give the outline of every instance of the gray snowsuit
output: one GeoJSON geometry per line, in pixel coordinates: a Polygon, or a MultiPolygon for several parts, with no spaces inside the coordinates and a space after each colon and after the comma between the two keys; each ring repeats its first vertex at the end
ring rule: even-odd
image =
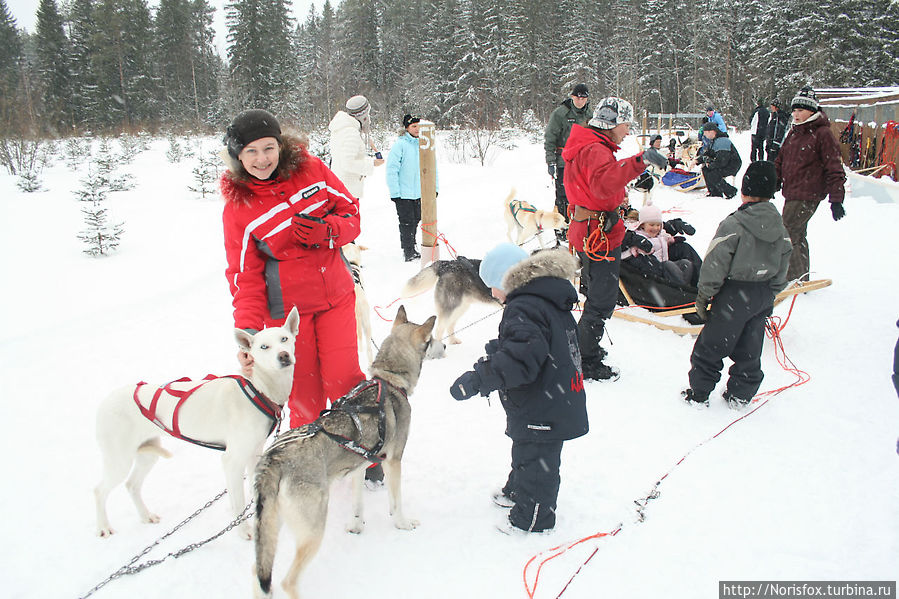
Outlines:
{"type": "Polygon", "coordinates": [[[766,317],[771,314],[775,295],[785,288],[792,245],[777,208],[768,201],[745,203],[720,223],[702,265],[698,286],[697,304],[707,304],[709,299],[713,300],[708,319],[693,348],[689,376],[690,386],[696,396],[707,397],[714,389],[721,376],[724,357],[730,357],[734,362],[729,371],[727,390],[735,397],[749,401],[756,393],[764,377],[760,363],[766,317]]]}

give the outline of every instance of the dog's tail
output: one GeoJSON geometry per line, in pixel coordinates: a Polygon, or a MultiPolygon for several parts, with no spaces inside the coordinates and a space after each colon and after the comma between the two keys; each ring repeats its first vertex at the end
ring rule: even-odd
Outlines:
{"type": "Polygon", "coordinates": [[[255,529],[255,552],[256,556],[255,575],[260,588],[266,597],[270,596],[273,564],[277,546],[279,527],[278,498],[281,478],[281,467],[277,460],[266,459],[267,455],[262,457],[256,470],[255,489],[256,512],[255,529]]]}
{"type": "Polygon", "coordinates": [[[145,442],[138,447],[138,452],[143,453],[150,453],[165,458],[171,458],[172,454],[167,450],[161,446],[158,437],[145,442]]]}
{"type": "Polygon", "coordinates": [[[409,298],[429,290],[436,285],[438,279],[437,270],[438,263],[436,262],[423,269],[418,273],[407,281],[401,292],[401,297],[409,298]]]}

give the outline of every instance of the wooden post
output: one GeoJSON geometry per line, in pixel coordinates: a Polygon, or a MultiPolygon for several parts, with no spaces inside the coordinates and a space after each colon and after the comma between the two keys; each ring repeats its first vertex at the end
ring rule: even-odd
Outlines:
{"type": "Polygon", "coordinates": [[[439,245],[437,241],[438,230],[437,224],[436,187],[436,128],[434,123],[423,120],[420,122],[419,137],[419,151],[421,194],[421,218],[422,240],[421,263],[423,267],[430,263],[439,259],[439,245]]]}

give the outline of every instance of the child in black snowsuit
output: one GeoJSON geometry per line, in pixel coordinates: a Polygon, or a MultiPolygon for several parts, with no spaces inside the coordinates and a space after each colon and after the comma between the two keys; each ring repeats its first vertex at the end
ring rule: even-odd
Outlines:
{"type": "Polygon", "coordinates": [[[720,223],[701,267],[696,302],[697,316],[707,321],[695,343],[690,359],[689,386],[681,395],[689,403],[708,407],[710,394],[720,379],[724,356],[733,360],[723,397],[731,408],[739,409],[750,404],[762,381],[761,357],[766,319],[772,312],[774,298],[787,284],[786,276],[792,245],[779,213],[770,201],[776,191],[777,177],[773,162],[757,161],[749,165],[742,181],[742,206],[720,223]]]}
{"type": "Polygon", "coordinates": [[[493,497],[496,504],[511,508],[508,520],[499,527],[502,532],[541,532],[554,528],[556,502],[560,484],[560,461],[563,442],[587,434],[588,428],[584,387],[576,323],[570,311],[577,300],[577,293],[571,282],[577,268],[577,260],[564,250],[546,250],[530,256],[513,244],[501,244],[486,255],[480,266],[480,276],[505,307],[497,338],[486,344],[486,355],[475,364],[472,370],[461,375],[450,388],[451,395],[458,400],[470,398],[478,392],[485,397],[497,389],[507,417],[506,434],[513,440],[511,471],[504,488],[493,497]]]}

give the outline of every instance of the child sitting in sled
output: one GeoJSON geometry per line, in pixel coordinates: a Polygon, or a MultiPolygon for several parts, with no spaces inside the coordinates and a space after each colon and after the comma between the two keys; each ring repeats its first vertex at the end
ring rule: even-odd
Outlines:
{"type": "MultiPolygon", "coordinates": [[[[663,222],[660,208],[653,205],[641,207],[635,218],[626,219],[625,224],[628,229],[622,244],[622,259],[639,271],[648,273],[661,277],[672,284],[696,286],[701,260],[696,252],[679,234],[691,235],[696,232],[693,227],[679,218],[663,222]]],[[[633,217],[633,211],[628,215],[633,217]]]]}

